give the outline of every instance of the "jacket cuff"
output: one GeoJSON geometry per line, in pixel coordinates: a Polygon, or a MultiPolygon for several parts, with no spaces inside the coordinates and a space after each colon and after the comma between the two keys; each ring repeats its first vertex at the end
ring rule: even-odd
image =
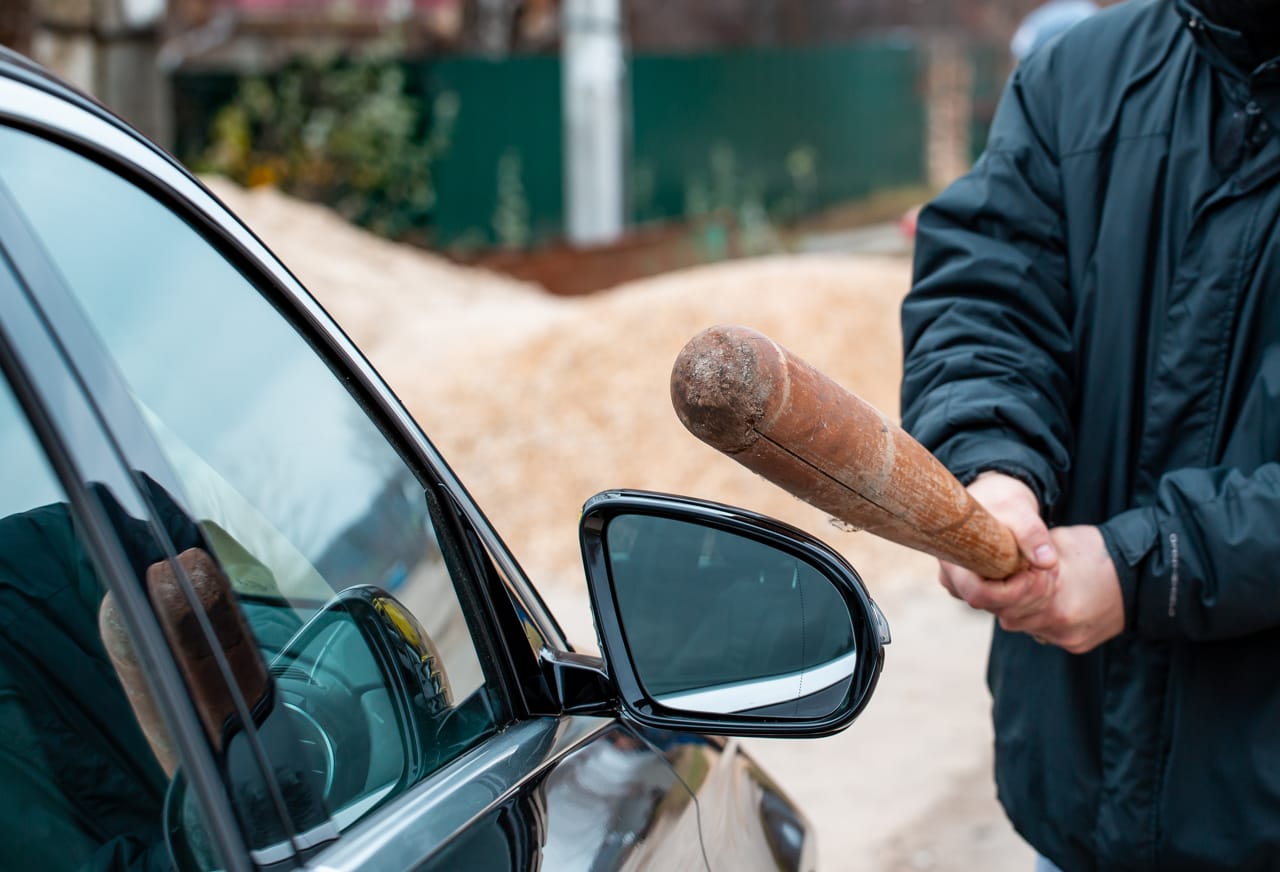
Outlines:
{"type": "Polygon", "coordinates": [[[1143,584],[1143,564],[1147,562],[1158,543],[1159,532],[1154,509],[1149,507],[1130,510],[1117,515],[1099,525],[1105,546],[1116,570],[1124,603],[1126,631],[1161,637],[1173,634],[1168,620],[1151,603],[1143,584]]]}
{"type": "Polygon", "coordinates": [[[1036,496],[1043,515],[1047,515],[1061,493],[1052,467],[1044,458],[1021,442],[1003,437],[971,433],[965,433],[952,438],[934,451],[935,456],[964,484],[968,484],[982,472],[995,471],[1009,475],[1027,484],[1036,496]]]}

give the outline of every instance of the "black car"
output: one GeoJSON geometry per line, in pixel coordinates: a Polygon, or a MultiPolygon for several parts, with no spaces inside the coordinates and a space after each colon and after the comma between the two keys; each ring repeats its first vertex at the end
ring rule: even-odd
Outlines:
{"type": "Polygon", "coordinates": [[[0,59],[0,563],[0,868],[45,870],[290,868],[400,870],[812,869],[815,853],[805,817],[729,736],[822,736],[845,728],[868,701],[881,669],[888,628],[853,570],[834,552],[798,531],[745,511],[683,497],[626,491],[600,493],[585,505],[579,532],[603,659],[574,652],[509,552],[454,474],[349,340],[268,250],[180,165],[105,110],[14,54],[0,59]]]}

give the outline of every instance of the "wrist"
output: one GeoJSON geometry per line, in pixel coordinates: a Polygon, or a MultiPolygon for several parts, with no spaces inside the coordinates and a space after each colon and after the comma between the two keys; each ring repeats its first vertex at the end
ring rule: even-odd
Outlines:
{"type": "Polygon", "coordinates": [[[974,471],[959,477],[960,482],[967,486],[985,477],[1000,476],[1017,482],[1024,486],[1034,500],[1037,513],[1044,517],[1046,503],[1044,496],[1037,480],[1029,471],[1022,468],[1016,464],[1004,463],[991,463],[983,466],[974,471]]]}
{"type": "Polygon", "coordinates": [[[1041,515],[1041,504],[1035,491],[1025,480],[1001,470],[989,469],[977,474],[966,486],[979,502],[985,502],[989,500],[1000,503],[1016,503],[1037,515],[1041,515]]]}

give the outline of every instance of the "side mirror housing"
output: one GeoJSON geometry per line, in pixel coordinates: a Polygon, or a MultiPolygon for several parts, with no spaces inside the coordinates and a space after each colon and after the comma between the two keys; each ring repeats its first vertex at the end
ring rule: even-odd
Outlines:
{"type": "Polygon", "coordinates": [[[790,737],[829,735],[848,727],[868,702],[878,680],[889,635],[887,623],[854,569],[832,549],[799,530],[752,512],[704,501],[640,491],[608,491],[591,498],[583,508],[580,537],[601,648],[627,716],[645,726],[726,735],[790,737]]]}

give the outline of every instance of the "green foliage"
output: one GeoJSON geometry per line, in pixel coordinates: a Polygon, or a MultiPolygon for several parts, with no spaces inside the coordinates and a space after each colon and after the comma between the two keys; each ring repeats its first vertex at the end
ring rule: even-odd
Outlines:
{"type": "Polygon", "coordinates": [[[707,172],[695,172],[686,177],[684,188],[684,217],[693,227],[704,257],[709,260],[746,255],[760,255],[780,250],[785,246],[778,230],[797,221],[809,211],[816,192],[818,171],[818,153],[812,146],[797,146],[785,156],[787,186],[770,198],[765,195],[765,180],[760,172],[744,173],[733,148],[725,143],[716,143],[709,151],[707,172]]]}
{"type": "Polygon", "coordinates": [[[297,196],[329,205],[350,220],[393,239],[427,228],[436,203],[433,169],[441,156],[447,151],[459,107],[456,94],[443,93],[434,100],[429,117],[417,99],[407,93],[404,68],[392,60],[363,59],[334,62],[311,60],[298,63],[268,77],[248,77],[241,84],[234,99],[213,118],[210,145],[197,163],[198,170],[224,174],[248,186],[273,185],[297,196]]]}
{"type": "Polygon", "coordinates": [[[494,234],[500,246],[507,248],[526,248],[531,241],[530,210],[523,179],[523,160],[519,151],[512,148],[505,150],[498,162],[496,174],[496,199],[494,212],[491,222],[494,234]]]}

